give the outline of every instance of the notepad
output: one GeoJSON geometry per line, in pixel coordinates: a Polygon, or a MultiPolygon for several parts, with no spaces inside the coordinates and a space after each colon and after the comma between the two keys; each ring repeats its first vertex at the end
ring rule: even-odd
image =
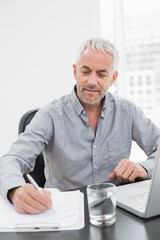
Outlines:
{"type": "Polygon", "coordinates": [[[52,198],[52,202],[56,213],[51,210],[46,211],[42,213],[33,215],[29,214],[20,214],[15,211],[14,206],[0,197],[0,232],[14,232],[19,231],[23,232],[32,231],[50,231],[69,230],[73,230],[80,229],[84,227],[84,198],[83,194],[79,190],[75,191],[70,191],[62,192],[56,189],[48,189],[51,193],[52,198]]]}

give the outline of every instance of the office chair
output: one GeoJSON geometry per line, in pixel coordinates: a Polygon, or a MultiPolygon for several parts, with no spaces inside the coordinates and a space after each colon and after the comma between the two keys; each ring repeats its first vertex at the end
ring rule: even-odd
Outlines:
{"type": "MultiPolygon", "coordinates": [[[[35,167],[33,171],[29,173],[37,183],[40,187],[44,187],[45,182],[46,180],[44,174],[44,159],[42,153],[37,157],[35,165],[35,167]]],[[[30,122],[38,110],[39,109],[34,109],[25,113],[20,120],[18,130],[19,135],[22,131],[23,133],[26,127],[30,122]]],[[[27,183],[29,182],[25,175],[24,176],[25,180],[27,183]]]]}

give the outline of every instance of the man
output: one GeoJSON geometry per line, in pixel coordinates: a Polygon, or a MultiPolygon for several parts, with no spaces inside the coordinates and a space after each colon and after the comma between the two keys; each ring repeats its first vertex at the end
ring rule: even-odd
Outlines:
{"type": "Polygon", "coordinates": [[[41,194],[30,184],[25,184],[23,174],[33,169],[36,157],[42,150],[45,160],[45,167],[46,183],[45,187],[55,187],[61,190],[66,190],[96,182],[117,179],[121,182],[134,182],[136,178],[143,180],[151,178],[155,155],[160,134],[160,130],[148,119],[144,115],[135,105],[128,101],[120,98],[108,93],[109,87],[113,85],[117,78],[118,53],[115,47],[109,41],[97,38],[89,40],[83,43],[80,48],[77,57],[77,62],[73,66],[74,76],[76,80],[76,85],[71,94],[53,102],[40,109],[32,121],[27,127],[25,132],[20,135],[18,140],[13,144],[8,154],[2,157],[0,163],[0,187],[2,196],[7,199],[8,197],[19,213],[39,213],[51,208],[52,204],[49,192],[43,189],[45,196],[41,194]],[[148,157],[146,161],[138,163],[134,163],[128,160],[130,153],[132,140],[136,141],[140,147],[144,150],[148,157]]]}

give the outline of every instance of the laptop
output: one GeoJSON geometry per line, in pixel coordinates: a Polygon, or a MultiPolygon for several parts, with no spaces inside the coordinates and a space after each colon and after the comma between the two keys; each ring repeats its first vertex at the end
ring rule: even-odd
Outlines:
{"type": "Polygon", "coordinates": [[[152,179],[123,185],[117,187],[116,193],[117,201],[116,205],[140,217],[145,218],[149,218],[158,215],[160,215],[160,142],[158,146],[157,152],[154,170],[153,169],[152,179]]]}

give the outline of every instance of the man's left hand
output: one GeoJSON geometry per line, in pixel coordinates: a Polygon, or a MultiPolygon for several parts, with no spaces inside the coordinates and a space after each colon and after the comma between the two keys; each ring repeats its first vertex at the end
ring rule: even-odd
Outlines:
{"type": "Polygon", "coordinates": [[[114,170],[114,172],[108,175],[108,179],[113,180],[117,178],[119,181],[125,183],[134,182],[136,178],[140,179],[141,180],[146,180],[148,175],[146,170],[143,166],[138,163],[135,163],[126,159],[122,159],[118,164],[114,170]]]}

